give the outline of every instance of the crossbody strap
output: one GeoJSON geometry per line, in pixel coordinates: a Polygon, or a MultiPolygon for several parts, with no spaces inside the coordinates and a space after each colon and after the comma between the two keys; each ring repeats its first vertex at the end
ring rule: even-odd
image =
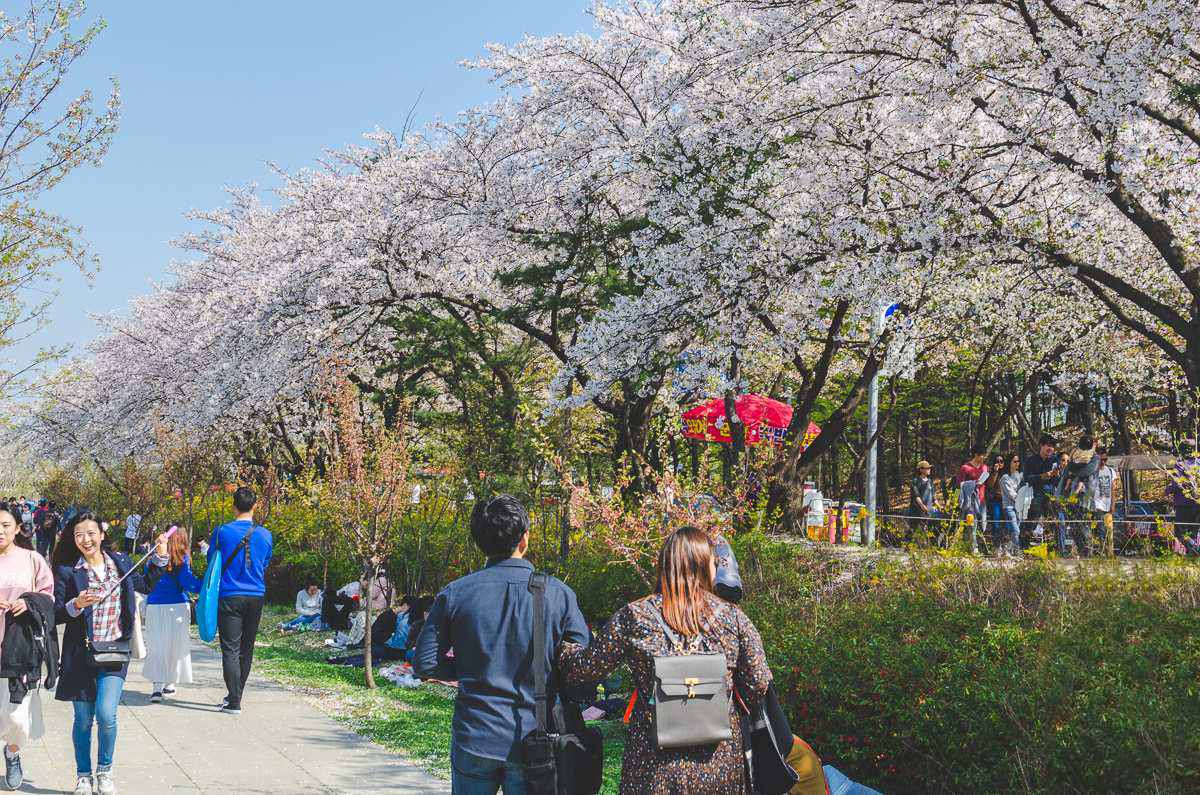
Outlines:
{"type": "Polygon", "coordinates": [[[251,527],[243,537],[239,543],[234,549],[229,557],[223,564],[223,568],[228,568],[230,562],[235,559],[239,551],[245,549],[245,567],[248,571],[250,563],[250,552],[249,543],[251,535],[258,526],[252,522],[251,527]]]}
{"type": "Polygon", "coordinates": [[[547,673],[544,662],[545,656],[545,594],[546,574],[535,571],[530,576],[528,588],[533,595],[533,659],[532,664],[534,679],[536,728],[544,734],[547,730],[547,696],[546,687],[547,673]]]}

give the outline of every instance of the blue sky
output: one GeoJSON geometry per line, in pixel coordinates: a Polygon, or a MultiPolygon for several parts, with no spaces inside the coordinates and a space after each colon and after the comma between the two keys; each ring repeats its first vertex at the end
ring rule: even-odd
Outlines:
{"type": "Polygon", "coordinates": [[[89,18],[104,17],[108,27],[73,72],[71,90],[90,87],[103,103],[111,76],[119,80],[122,98],[121,125],[101,169],[81,167],[41,202],[83,228],[84,236],[100,259],[100,269],[90,286],[77,272],[63,271],[51,326],[16,352],[26,356],[41,345],[83,344],[98,333],[86,313],[121,311],[133,295],[148,291],[152,280],[165,280],[167,265],[188,255],[169,242],[197,226],[183,216],[188,210],[225,205],[227,188],[256,183],[265,190],[275,184],[266,165],[270,161],[292,171],[311,164],[324,150],[361,142],[363,133],[379,128],[399,130],[415,102],[418,124],[486,102],[497,94],[484,73],[462,68],[458,62],[482,56],[486,42],[514,43],[524,36],[593,31],[589,0],[445,0],[438,2],[363,0],[341,3],[207,0],[189,3],[124,0],[91,4],[89,18]]]}

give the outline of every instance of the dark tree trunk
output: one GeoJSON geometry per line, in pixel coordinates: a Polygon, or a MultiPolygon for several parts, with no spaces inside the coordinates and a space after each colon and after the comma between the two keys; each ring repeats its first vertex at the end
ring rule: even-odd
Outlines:
{"type": "MultiPolygon", "coordinates": [[[[802,531],[804,521],[803,484],[810,468],[826,450],[835,445],[848,430],[854,413],[866,398],[869,383],[882,364],[873,351],[868,356],[855,382],[848,391],[840,404],[824,422],[822,430],[807,448],[801,449],[804,432],[811,417],[794,412],[788,432],[789,446],[775,471],[768,508],[769,515],[776,507],[782,510],[780,522],[783,530],[790,532],[802,531]]],[[[815,400],[806,402],[810,410],[815,400]]],[[[810,389],[817,385],[811,384],[810,389]]]]}
{"type": "Polygon", "coordinates": [[[840,493],[841,488],[840,475],[840,464],[839,447],[836,445],[832,445],[829,451],[830,461],[830,496],[840,493]]]}
{"type": "Polygon", "coordinates": [[[1174,388],[1169,386],[1166,391],[1166,399],[1168,414],[1168,429],[1171,439],[1171,447],[1173,450],[1178,448],[1179,442],[1179,431],[1181,426],[1179,408],[1176,392],[1174,388]]]}
{"type": "MultiPolygon", "coordinates": [[[[737,395],[734,387],[730,387],[725,390],[723,397],[723,404],[726,422],[728,423],[730,439],[728,465],[738,476],[742,474],[741,470],[744,465],[746,449],[746,430],[743,422],[736,412],[736,403],[737,395]]],[[[728,382],[735,385],[740,381],[740,359],[736,349],[731,356],[728,374],[728,382]]]]}
{"type": "Polygon", "coordinates": [[[1040,379],[1036,374],[1029,377],[1033,382],[1030,388],[1030,416],[1031,434],[1034,438],[1034,442],[1036,445],[1036,439],[1043,433],[1041,390],[1040,389],[1040,379]]]}
{"type": "Polygon", "coordinates": [[[558,555],[560,571],[566,566],[570,552],[570,540],[571,532],[569,499],[569,495],[564,495],[561,513],[560,536],[559,550],[558,555]]]}
{"type": "Polygon", "coordinates": [[[364,569],[366,576],[366,586],[363,591],[362,597],[365,614],[365,632],[363,641],[364,659],[364,672],[366,688],[373,690],[378,688],[374,676],[373,667],[371,634],[373,621],[372,608],[372,593],[378,578],[378,565],[369,562],[364,569]]]}

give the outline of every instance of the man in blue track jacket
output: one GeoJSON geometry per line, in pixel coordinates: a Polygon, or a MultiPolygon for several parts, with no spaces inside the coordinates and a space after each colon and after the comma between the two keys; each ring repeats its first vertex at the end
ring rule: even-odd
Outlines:
{"type": "Polygon", "coordinates": [[[265,572],[270,562],[273,549],[273,537],[268,529],[256,524],[252,518],[257,498],[251,489],[242,486],[234,494],[235,520],[216,529],[207,553],[210,565],[218,554],[223,562],[218,601],[218,629],[224,678],[228,694],[221,707],[222,711],[231,714],[240,714],[242,694],[251,669],[254,648],[265,600],[265,572]]]}

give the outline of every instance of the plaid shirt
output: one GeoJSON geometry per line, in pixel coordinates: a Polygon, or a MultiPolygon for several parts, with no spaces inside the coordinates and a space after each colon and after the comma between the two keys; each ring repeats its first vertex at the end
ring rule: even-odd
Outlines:
{"type": "Polygon", "coordinates": [[[110,641],[119,639],[123,633],[120,625],[122,590],[117,584],[119,576],[115,563],[109,556],[104,555],[105,564],[103,578],[81,558],[75,568],[86,568],[89,590],[97,591],[104,595],[103,599],[94,605],[92,619],[93,639],[97,641],[110,641]]]}

